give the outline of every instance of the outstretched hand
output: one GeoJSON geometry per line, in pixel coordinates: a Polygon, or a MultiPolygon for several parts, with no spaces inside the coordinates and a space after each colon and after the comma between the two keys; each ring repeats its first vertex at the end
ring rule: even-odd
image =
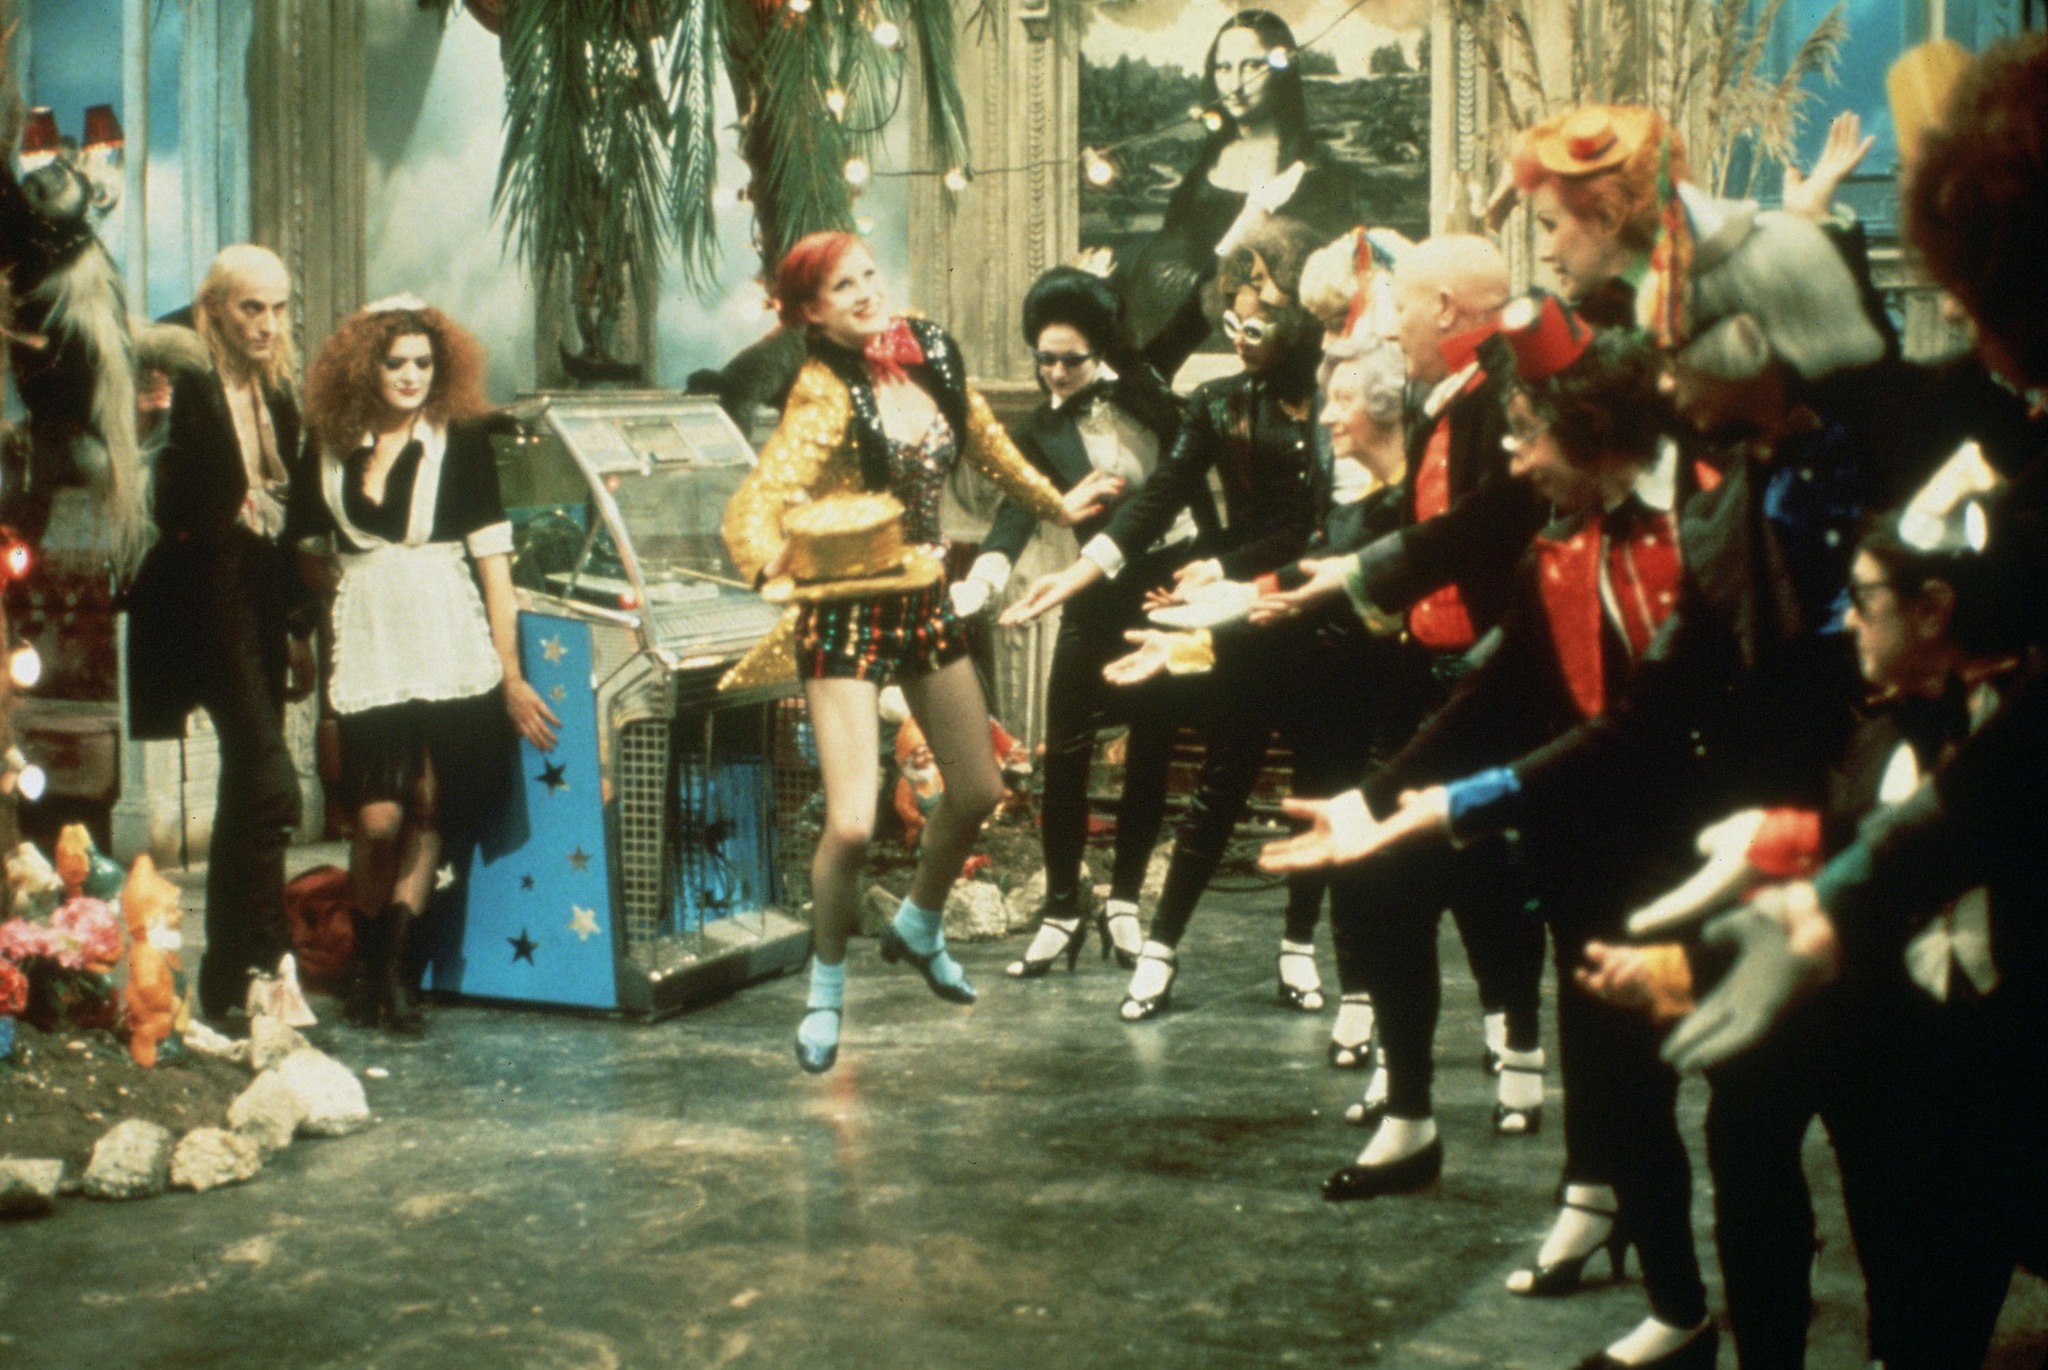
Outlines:
{"type": "Polygon", "coordinates": [[[1310,572],[1310,578],[1292,590],[1271,592],[1260,597],[1251,607],[1248,617],[1253,625],[1265,625],[1296,617],[1314,605],[1344,592],[1344,566],[1348,558],[1337,557],[1302,563],[1310,572]]]}
{"type": "Polygon", "coordinates": [[[1734,949],[1736,957],[1727,976],[1672,1033],[1662,1049],[1665,1060],[1681,1070],[1702,1070],[1716,1066],[1751,1048],[1770,1034],[1791,1009],[1834,979],[1840,970],[1841,948],[1833,924],[1818,905],[1812,886],[1802,881],[1761,889],[1747,904],[1706,924],[1701,940],[1705,946],[1734,949]]]}
{"type": "Polygon", "coordinates": [[[1875,136],[1861,135],[1860,116],[1846,111],[1837,115],[1831,123],[1827,140],[1811,171],[1802,175],[1795,164],[1786,164],[1781,201],[1785,210],[1814,222],[1828,219],[1842,183],[1864,159],[1875,144],[1875,136]]]}
{"type": "Polygon", "coordinates": [[[1128,686],[1144,683],[1166,672],[1170,663],[1173,634],[1153,629],[1139,629],[1126,632],[1125,639],[1138,645],[1136,650],[1107,663],[1103,669],[1104,679],[1113,685],[1128,686]]]}
{"type": "Polygon", "coordinates": [[[1707,861],[1694,875],[1629,916],[1626,925],[1630,935],[1640,937],[1665,935],[1689,926],[1726,906],[1758,877],[1748,858],[1749,847],[1767,817],[1763,809],[1748,809],[1701,830],[1696,846],[1707,861]]]}
{"type": "Polygon", "coordinates": [[[1585,992],[1615,1006],[1641,1012],[1660,1025],[1669,1024],[1694,1009],[1692,970],[1682,947],[1671,942],[1643,946],[1615,945],[1594,941],[1585,946],[1582,964],[1573,971],[1574,982],[1585,992]]]}
{"type": "Polygon", "coordinates": [[[1059,606],[1101,577],[1101,571],[1092,561],[1082,558],[1060,572],[1050,573],[1036,579],[1025,593],[1004,610],[998,619],[999,626],[1012,627],[1028,624],[1059,606]]]}
{"type": "Polygon", "coordinates": [[[1073,485],[1062,498],[1062,509],[1057,521],[1061,526],[1072,527],[1098,515],[1123,495],[1127,484],[1122,477],[1097,470],[1091,472],[1073,485]]]}
{"type": "Polygon", "coordinates": [[[1433,831],[1442,831],[1448,820],[1448,803],[1442,786],[1402,795],[1400,810],[1384,821],[1373,818],[1360,791],[1350,790],[1330,800],[1283,800],[1282,809],[1290,817],[1307,822],[1309,828],[1295,836],[1265,845],[1258,860],[1261,869],[1278,874],[1314,870],[1358,862],[1399,842],[1433,831]]]}

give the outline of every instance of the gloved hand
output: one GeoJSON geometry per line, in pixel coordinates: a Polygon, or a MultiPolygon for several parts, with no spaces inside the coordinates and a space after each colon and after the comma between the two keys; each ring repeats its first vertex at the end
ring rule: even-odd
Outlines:
{"type": "Polygon", "coordinates": [[[1811,886],[1803,881],[1760,889],[1747,904],[1708,923],[1701,933],[1703,945],[1733,949],[1736,955],[1728,975],[1672,1033],[1663,1046],[1664,1059],[1681,1070],[1703,1070],[1727,1061],[1763,1041],[1791,1009],[1832,980],[1839,971],[1840,947],[1832,924],[1818,905],[1811,886]]]}
{"type": "Polygon", "coordinates": [[[949,586],[949,597],[955,615],[963,619],[972,617],[985,609],[994,595],[1006,588],[1012,568],[1009,558],[1000,552],[987,552],[978,557],[967,576],[949,586]]]}

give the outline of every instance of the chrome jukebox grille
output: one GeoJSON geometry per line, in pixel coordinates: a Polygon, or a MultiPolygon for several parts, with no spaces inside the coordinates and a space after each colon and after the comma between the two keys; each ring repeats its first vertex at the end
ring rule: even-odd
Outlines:
{"type": "Polygon", "coordinates": [[[616,765],[619,885],[629,952],[648,948],[663,927],[663,878],[665,794],[669,769],[669,725],[665,718],[630,721],[619,729],[616,765]]]}

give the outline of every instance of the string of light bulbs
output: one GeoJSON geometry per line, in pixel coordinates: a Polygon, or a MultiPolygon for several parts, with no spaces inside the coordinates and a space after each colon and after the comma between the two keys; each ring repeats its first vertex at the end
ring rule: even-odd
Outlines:
{"type": "MultiPolygon", "coordinates": [[[[842,169],[846,182],[858,192],[877,178],[898,179],[938,176],[949,193],[962,193],[976,180],[1035,171],[1067,164],[1067,155],[1001,167],[970,170],[964,166],[876,170],[863,156],[850,156],[842,169]]],[[[1128,146],[1150,140],[1190,122],[1199,122],[1211,134],[1222,129],[1224,117],[1220,109],[1194,104],[1185,116],[1098,147],[1084,147],[1079,154],[1081,173],[1088,184],[1102,190],[1114,184],[1120,173],[1112,155],[1128,146]]],[[[1355,0],[1312,38],[1291,48],[1276,45],[1266,54],[1269,67],[1277,72],[1292,66],[1297,53],[1316,47],[1368,1],[1355,0]]],[[[899,55],[904,39],[899,25],[884,18],[869,28],[875,42],[899,55]]],[[[875,128],[852,130],[857,133],[878,133],[900,109],[904,80],[903,67],[899,64],[896,89],[889,111],[875,128]]],[[[846,93],[836,85],[825,91],[825,105],[835,120],[843,120],[847,104],[846,93]]],[[[812,0],[785,0],[786,11],[800,17],[811,10],[812,0]]],[[[749,198],[744,186],[727,199],[723,191],[717,197],[722,203],[735,205],[749,198]]]]}

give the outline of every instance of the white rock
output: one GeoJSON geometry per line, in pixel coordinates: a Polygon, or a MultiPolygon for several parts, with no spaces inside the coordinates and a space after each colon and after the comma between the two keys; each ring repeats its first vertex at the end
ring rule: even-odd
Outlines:
{"type": "Polygon", "coordinates": [[[129,1118],[115,1125],[96,1143],[83,1182],[84,1193],[95,1198],[124,1199],[152,1197],[165,1191],[174,1138],[168,1129],[158,1124],[129,1118]]]}
{"type": "Polygon", "coordinates": [[[230,1128],[255,1143],[266,1157],[288,1146],[305,1116],[305,1106],[296,1090],[274,1069],[260,1075],[231,1104],[227,1113],[230,1128]]]}
{"type": "Polygon", "coordinates": [[[309,1047],[293,1053],[277,1069],[277,1074],[296,1095],[304,1111],[297,1130],[307,1136],[343,1136],[367,1126],[372,1118],[362,1086],[349,1069],[325,1054],[309,1047]]]}
{"type": "Polygon", "coordinates": [[[266,1016],[252,1018],[249,1042],[249,1065],[259,1074],[278,1065],[295,1052],[308,1046],[305,1038],[296,1030],[279,1019],[266,1016]]]}
{"type": "Polygon", "coordinates": [[[944,931],[949,942],[960,943],[993,939],[1005,935],[1008,929],[1008,912],[1002,892],[993,884],[977,880],[969,880],[955,885],[948,897],[944,915],[944,931]]]}
{"type": "Polygon", "coordinates": [[[243,1135],[218,1128],[200,1128],[188,1133],[178,1143],[171,1159],[169,1178],[174,1187],[203,1193],[213,1188],[245,1181],[256,1175],[262,1168],[262,1150],[254,1141],[243,1135]]]}
{"type": "Polygon", "coordinates": [[[196,1052],[248,1065],[251,1053],[249,1041],[230,1038],[194,1018],[180,1034],[183,1044],[196,1052]]]}
{"type": "Polygon", "coordinates": [[[0,1158],[0,1217],[25,1217],[46,1215],[52,1211],[62,1177],[63,1163],[58,1160],[0,1158]]]}
{"type": "Polygon", "coordinates": [[[1043,908],[1047,881],[1046,871],[1041,867],[1025,882],[1011,891],[1006,899],[1006,929],[1013,932],[1034,926],[1043,908]]]}

